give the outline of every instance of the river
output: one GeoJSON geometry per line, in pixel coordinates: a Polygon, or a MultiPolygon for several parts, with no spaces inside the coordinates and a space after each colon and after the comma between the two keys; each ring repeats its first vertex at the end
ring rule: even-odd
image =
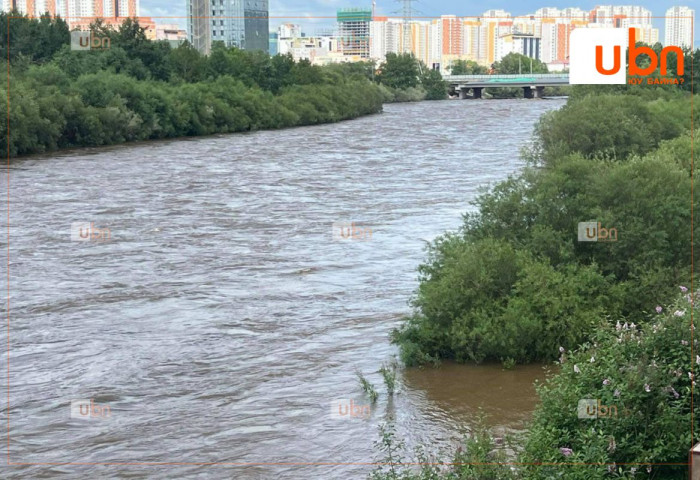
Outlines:
{"type": "Polygon", "coordinates": [[[422,444],[441,462],[483,409],[497,432],[523,429],[536,400],[532,380],[545,377],[537,364],[504,372],[500,365],[475,367],[446,364],[443,368],[401,371],[399,391],[389,401],[377,368],[398,354],[387,335],[411,309],[407,303],[418,284],[416,268],[424,258],[424,244],[447,230],[455,230],[480,188],[506,178],[524,166],[518,149],[530,140],[534,123],[542,113],[563,106],[564,99],[449,101],[385,105],[385,113],[336,124],[68,151],[14,161],[9,170],[10,223],[9,460],[15,463],[91,463],[96,465],[25,465],[6,469],[10,478],[226,478],[335,479],[364,478],[383,457],[373,444],[379,439],[378,426],[391,417],[409,452],[404,461],[416,461],[410,451],[422,444]],[[357,406],[367,404],[354,372],[363,371],[381,394],[367,417],[332,415],[332,401],[351,398],[357,406]],[[371,230],[371,238],[333,240],[332,222],[353,222],[371,230]],[[94,237],[82,242],[76,232],[76,221],[91,225],[94,237]],[[92,400],[89,418],[81,418],[71,401],[92,400]],[[179,463],[175,465],[99,465],[150,462],[179,463]]]}

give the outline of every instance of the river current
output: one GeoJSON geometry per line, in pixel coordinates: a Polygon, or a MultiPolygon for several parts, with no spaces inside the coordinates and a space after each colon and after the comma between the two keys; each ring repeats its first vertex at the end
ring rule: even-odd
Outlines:
{"type": "MultiPolygon", "coordinates": [[[[5,327],[1,339],[9,348],[9,409],[3,401],[3,418],[9,417],[10,462],[47,464],[7,467],[8,478],[157,478],[333,479],[364,478],[383,457],[374,444],[380,438],[378,426],[391,419],[408,452],[404,461],[417,461],[411,452],[422,445],[434,461],[450,461],[448,453],[473,424],[481,408],[496,431],[511,432],[524,428],[536,401],[532,380],[545,377],[538,364],[504,371],[499,364],[400,370],[398,391],[390,400],[377,369],[398,354],[388,335],[411,310],[407,303],[417,286],[417,267],[425,257],[424,245],[446,230],[455,230],[481,188],[506,178],[524,166],[518,150],[530,141],[535,121],[542,113],[563,106],[564,99],[478,101],[448,101],[385,105],[384,113],[337,124],[77,150],[15,160],[9,168],[10,227],[9,256],[9,343],[5,327]],[[333,238],[334,221],[372,230],[364,239],[333,238]],[[377,387],[379,398],[373,406],[358,386],[357,370],[377,387]],[[48,465],[80,462],[94,465],[48,465]]],[[[0,242],[7,256],[7,235],[0,242]]]]}

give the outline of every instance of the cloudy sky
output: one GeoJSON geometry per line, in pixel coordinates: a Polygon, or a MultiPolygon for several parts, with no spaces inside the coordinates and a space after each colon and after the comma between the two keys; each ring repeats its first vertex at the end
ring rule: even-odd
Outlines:
{"type": "MultiPolygon", "coordinates": [[[[476,16],[490,9],[504,9],[514,15],[532,13],[540,7],[556,7],[560,8],[573,7],[589,10],[596,5],[607,5],[611,4],[622,5],[630,4],[643,6],[651,10],[654,16],[663,17],[669,7],[677,5],[689,6],[697,11],[700,0],[625,0],[617,2],[595,1],[575,1],[564,3],[557,3],[544,0],[481,0],[477,2],[467,2],[455,0],[413,0],[414,16],[434,17],[446,14],[453,14],[459,16],[476,16]]],[[[301,24],[304,32],[311,35],[322,29],[332,28],[335,24],[334,19],[337,9],[349,7],[371,7],[371,0],[269,0],[270,16],[270,32],[276,31],[278,24],[290,22],[301,24]]],[[[141,0],[140,6],[141,16],[151,16],[159,23],[178,23],[185,29],[186,0],[141,0]],[[168,19],[155,17],[181,17],[168,19]]],[[[402,0],[377,0],[377,15],[394,16],[401,17],[403,5],[402,0]]],[[[660,36],[663,41],[664,18],[658,18],[653,20],[660,31],[660,36]]]]}

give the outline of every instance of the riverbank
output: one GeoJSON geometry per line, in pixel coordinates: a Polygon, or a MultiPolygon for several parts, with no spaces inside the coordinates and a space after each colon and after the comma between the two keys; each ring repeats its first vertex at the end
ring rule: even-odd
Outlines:
{"type": "MultiPolygon", "coordinates": [[[[691,309],[696,308],[697,298],[688,287],[696,260],[687,257],[693,238],[691,211],[700,207],[692,195],[698,153],[692,148],[693,126],[699,121],[700,111],[690,93],[677,88],[583,87],[574,88],[564,108],[544,114],[536,125],[534,142],[522,151],[530,166],[481,195],[459,229],[440,236],[429,245],[427,259],[419,266],[420,282],[412,301],[414,311],[392,335],[407,366],[456,361],[466,364],[499,361],[506,367],[540,361],[561,367],[537,388],[540,400],[527,433],[514,446],[520,466],[509,467],[503,446],[485,430],[479,430],[451,456],[454,463],[465,464],[442,472],[426,464],[420,473],[379,471],[375,479],[506,479],[529,480],[555,476],[569,480],[608,478],[613,471],[623,478],[688,478],[683,466],[689,447],[700,439],[684,427],[700,430],[698,422],[690,413],[699,406],[691,394],[695,379],[688,362],[700,363],[700,357],[693,358],[691,309]],[[476,464],[494,464],[481,470],[476,464]]],[[[393,440],[381,450],[390,451],[398,444],[393,440]]]]}
{"type": "Polygon", "coordinates": [[[104,146],[137,141],[286,128],[336,122],[381,112],[383,103],[445,98],[446,88],[439,73],[428,69],[411,55],[389,54],[379,68],[372,62],[336,64],[320,67],[305,60],[294,61],[291,55],[268,56],[266,52],[242,50],[215,42],[209,55],[202,55],[187,42],[173,49],[168,42],[148,40],[138,22],[128,19],[117,30],[93,24],[91,35],[103,38],[108,48],[83,51],[71,49],[68,25],[60,18],[37,20],[16,14],[10,23],[9,13],[1,13],[0,23],[7,26],[10,39],[0,38],[0,63],[8,63],[8,85],[0,87],[0,94],[8,99],[9,111],[0,121],[5,132],[0,139],[0,148],[12,157],[55,151],[70,148],[104,146]]]}
{"type": "Polygon", "coordinates": [[[335,122],[381,112],[383,98],[378,87],[365,81],[347,81],[335,84],[300,85],[287,87],[276,95],[254,87],[247,87],[241,82],[229,76],[222,76],[211,82],[172,85],[146,80],[138,81],[126,75],[103,72],[79,76],[74,83],[66,74],[49,67],[35,67],[11,83],[9,147],[5,136],[0,145],[12,157],[70,148],[114,145],[127,142],[274,129],[335,122]]]}

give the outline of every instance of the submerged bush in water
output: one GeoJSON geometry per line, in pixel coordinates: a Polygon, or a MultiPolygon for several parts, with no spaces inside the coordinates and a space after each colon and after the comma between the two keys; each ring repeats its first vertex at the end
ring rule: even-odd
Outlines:
{"type": "MultiPolygon", "coordinates": [[[[673,304],[653,309],[651,313],[637,316],[636,321],[609,321],[594,333],[589,341],[572,351],[558,347],[554,353],[562,356],[556,370],[537,390],[541,400],[515,457],[507,457],[503,449],[497,447],[503,442],[478,423],[471,436],[454,454],[449,466],[422,465],[419,470],[406,468],[393,472],[375,473],[374,479],[439,480],[494,480],[498,479],[535,480],[554,478],[566,480],[602,480],[610,478],[638,478],[687,479],[687,466],[659,465],[672,463],[686,464],[690,447],[700,440],[700,418],[691,416],[691,386],[696,381],[690,367],[696,370],[700,364],[700,356],[691,357],[691,308],[697,308],[700,295],[691,296],[681,288],[682,296],[673,304]],[[691,423],[694,435],[691,439],[691,423]]],[[[695,398],[694,411],[700,407],[700,400],[695,398]]],[[[698,342],[696,338],[693,350],[697,351],[698,342]]]]}

